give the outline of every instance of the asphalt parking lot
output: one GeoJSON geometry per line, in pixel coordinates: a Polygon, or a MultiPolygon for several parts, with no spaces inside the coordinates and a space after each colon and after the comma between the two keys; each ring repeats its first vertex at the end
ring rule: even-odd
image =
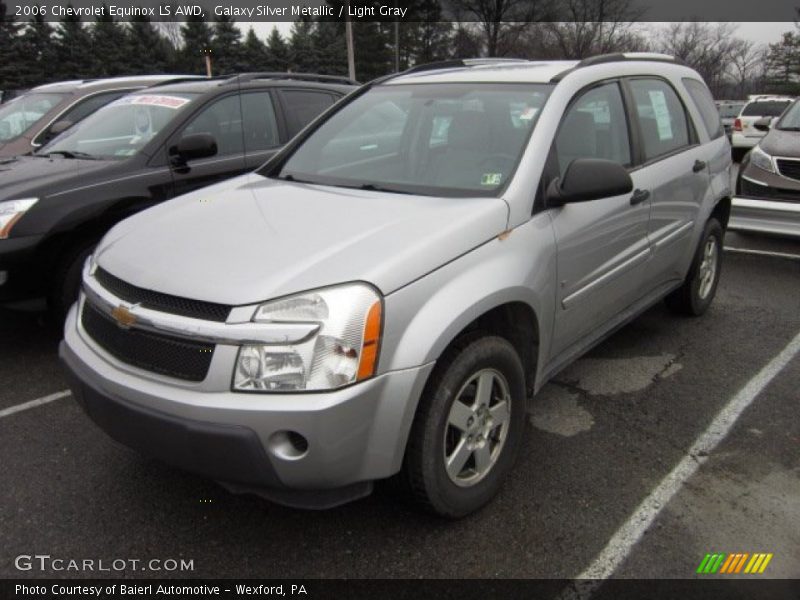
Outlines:
{"type": "Polygon", "coordinates": [[[797,418],[800,377],[799,340],[800,324],[800,241],[728,234],[725,246],[757,252],[726,251],[720,288],[711,311],[701,319],[675,318],[659,304],[563,372],[530,402],[526,442],[517,469],[498,498],[480,513],[458,522],[442,521],[416,512],[383,489],[364,500],[326,512],[305,512],[280,507],[255,497],[232,495],[215,484],[146,459],[111,441],[87,419],[69,395],[15,412],[8,410],[35,399],[50,399],[67,388],[57,360],[57,337],[35,312],[0,309],[0,533],[0,577],[165,576],[164,572],[87,573],[16,570],[13,559],[20,554],[43,554],[70,559],[192,559],[194,571],[167,573],[179,577],[434,577],[571,578],[579,575],[648,578],[690,577],[708,552],[767,552],[775,554],[763,577],[800,577],[800,422],[797,418]],[[710,435],[720,444],[695,445],[710,435]]]}

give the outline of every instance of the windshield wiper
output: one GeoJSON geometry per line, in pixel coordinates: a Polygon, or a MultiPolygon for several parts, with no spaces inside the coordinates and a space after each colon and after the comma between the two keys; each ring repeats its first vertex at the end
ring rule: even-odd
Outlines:
{"type": "Polygon", "coordinates": [[[98,157],[90,154],[78,151],[72,151],[62,150],[60,151],[54,151],[42,154],[38,154],[38,156],[48,157],[48,158],[54,155],[60,155],[67,159],[79,159],[94,160],[98,160],[98,157]]]}
{"type": "Polygon", "coordinates": [[[411,195],[414,193],[406,190],[389,186],[385,186],[380,184],[370,183],[365,183],[359,186],[351,186],[358,189],[391,193],[411,195]]]}
{"type": "Polygon", "coordinates": [[[291,182],[300,183],[312,184],[317,183],[306,179],[297,178],[290,174],[287,174],[283,176],[278,176],[277,179],[291,182]]]}
{"type": "Polygon", "coordinates": [[[785,131],[800,131],[800,127],[779,127],[778,130],[785,131]]]}

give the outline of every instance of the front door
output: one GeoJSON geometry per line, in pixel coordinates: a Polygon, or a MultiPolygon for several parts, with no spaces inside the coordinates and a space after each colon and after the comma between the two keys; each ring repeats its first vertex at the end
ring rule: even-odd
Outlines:
{"type": "MultiPolygon", "coordinates": [[[[635,192],[622,195],[549,208],[557,244],[557,302],[552,345],[550,355],[554,357],[585,339],[638,299],[649,248],[647,233],[650,205],[647,189],[638,171],[631,171],[635,192]]],[[[561,123],[553,148],[558,165],[559,177],[563,175],[570,163],[577,158],[596,158],[612,160],[630,168],[633,162],[628,124],[619,81],[602,83],[580,94],[570,105],[561,123]]]]}

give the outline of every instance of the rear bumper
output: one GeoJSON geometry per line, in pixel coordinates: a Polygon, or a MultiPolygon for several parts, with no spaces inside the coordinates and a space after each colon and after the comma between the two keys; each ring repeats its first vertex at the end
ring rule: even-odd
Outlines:
{"type": "Polygon", "coordinates": [[[744,197],[734,197],[732,201],[732,209],[728,229],[733,230],[757,232],[800,237],[800,203],[778,201],[744,197]]]}
{"type": "Polygon", "coordinates": [[[763,137],[763,135],[755,135],[751,136],[742,134],[741,132],[733,131],[731,135],[731,146],[734,148],[753,148],[763,137]]]}
{"type": "Polygon", "coordinates": [[[373,480],[389,477],[399,470],[417,401],[433,364],[389,373],[334,392],[301,394],[248,394],[225,391],[203,391],[202,384],[170,383],[167,378],[121,370],[92,343],[78,325],[75,307],[71,308],[59,354],[69,373],[71,388],[89,416],[114,439],[142,453],[191,472],[219,481],[234,491],[253,492],[283,504],[308,508],[327,508],[368,494],[373,480]],[[286,432],[297,432],[308,441],[306,452],[285,453],[286,432]]]}

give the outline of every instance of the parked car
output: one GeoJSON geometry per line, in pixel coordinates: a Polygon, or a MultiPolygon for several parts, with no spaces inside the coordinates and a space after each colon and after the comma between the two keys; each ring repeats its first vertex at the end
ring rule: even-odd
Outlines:
{"type": "Polygon", "coordinates": [[[776,118],[791,104],[792,99],[784,96],[754,96],[743,108],[734,122],[733,132],[731,138],[731,143],[735,158],[739,158],[750,148],[756,145],[765,134],[764,131],[755,127],[755,122],[765,117],[776,118]]]}
{"type": "Polygon", "coordinates": [[[736,184],[736,195],[733,199],[730,229],[793,236],[800,236],[800,101],[795,100],[770,129],[772,118],[765,117],[754,123],[755,127],[767,134],[742,160],[736,184]]]}
{"type": "Polygon", "coordinates": [[[738,101],[722,101],[717,103],[717,106],[725,132],[729,139],[731,138],[736,117],[738,116],[745,103],[738,101]]]}
{"type": "Polygon", "coordinates": [[[130,92],[167,81],[200,78],[193,76],[165,75],[154,75],[88,80],[66,81],[39,86],[14,97],[0,107],[0,158],[13,156],[32,152],[69,127],[85,118],[101,107],[130,92]]]}
{"type": "Polygon", "coordinates": [[[6,301],[46,295],[55,314],[63,316],[77,297],[81,266],[103,234],[121,219],[167,199],[257,168],[312,119],[356,86],[341,79],[313,75],[254,73],[234,77],[159,85],[115,100],[65,132],[32,155],[0,161],[0,300],[6,301]]]}
{"type": "Polygon", "coordinates": [[[258,171],[191,193],[122,221],[107,234],[83,269],[83,292],[68,316],[61,351],[75,397],[101,428],[129,447],[220,482],[235,491],[254,492],[285,504],[321,508],[363,497],[378,480],[393,477],[423,506],[442,516],[461,517],[488,503],[512,468],[525,432],[527,397],[571,361],[663,297],[676,312],[700,316],[712,303],[721,270],[721,243],[730,208],[730,148],[708,89],[697,72],[661,54],[614,54],[576,62],[454,61],[416,68],[366,85],[314,122],[258,171]]]}

